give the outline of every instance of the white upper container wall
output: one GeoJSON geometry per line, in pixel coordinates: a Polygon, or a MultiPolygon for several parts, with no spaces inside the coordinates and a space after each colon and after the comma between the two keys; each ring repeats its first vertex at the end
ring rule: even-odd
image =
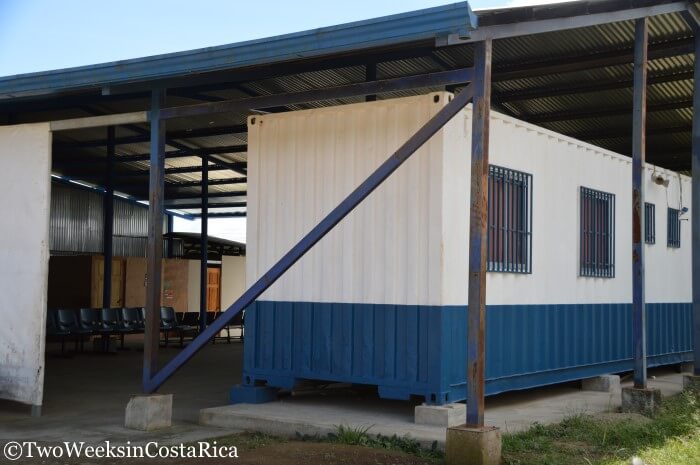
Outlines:
{"type": "MultiPolygon", "coordinates": [[[[446,103],[447,93],[253,117],[249,118],[247,254],[247,276],[249,285],[263,273],[446,103]]],[[[458,155],[445,150],[442,135],[436,135],[263,295],[263,300],[441,305],[445,302],[441,293],[445,274],[442,219],[444,159],[458,155]]]]}
{"type": "MultiPolygon", "coordinates": [[[[465,305],[467,298],[468,222],[471,112],[468,108],[449,123],[262,296],[262,300],[425,305],[465,305]]],[[[624,157],[492,111],[490,163],[533,174],[533,243],[532,274],[488,273],[487,304],[529,304],[616,303],[631,302],[631,159],[624,157]],[[579,277],[580,186],[615,194],[615,278],[579,277]]],[[[249,121],[247,281],[250,285],[448,101],[450,94],[443,92],[420,96],[252,117],[249,121]]],[[[690,181],[676,173],[655,169],[671,182],[668,189],[651,182],[652,166],[647,166],[645,177],[646,201],[656,205],[656,245],[646,245],[647,302],[686,302],[690,300],[690,222],[681,220],[681,248],[666,247],[667,207],[690,207],[690,181]]]]}

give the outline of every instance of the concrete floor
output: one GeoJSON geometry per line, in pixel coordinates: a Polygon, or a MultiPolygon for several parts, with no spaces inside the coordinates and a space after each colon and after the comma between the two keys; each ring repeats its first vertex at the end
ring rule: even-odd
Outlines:
{"type": "MultiPolygon", "coordinates": [[[[382,400],[372,396],[352,395],[341,391],[336,394],[290,397],[271,403],[256,405],[239,404],[206,409],[200,413],[200,424],[242,429],[253,429],[275,435],[293,436],[297,433],[322,436],[335,431],[338,425],[363,428],[368,428],[371,434],[410,436],[429,448],[436,440],[440,447],[444,447],[445,427],[414,424],[414,407],[406,402],[382,400]]],[[[556,423],[573,414],[607,412],[620,407],[621,398],[619,390],[611,393],[582,391],[576,382],[523,391],[512,392],[490,397],[486,401],[486,424],[499,427],[504,432],[518,432],[526,429],[536,422],[543,424],[556,423]]],[[[659,388],[664,396],[676,394],[682,390],[682,375],[671,369],[650,370],[649,386],[659,388]]],[[[631,386],[631,381],[627,380],[621,386],[631,386]]]]}
{"type": "MultiPolygon", "coordinates": [[[[46,362],[45,389],[43,410],[40,418],[30,418],[28,406],[0,400],[0,442],[11,440],[36,440],[52,442],[78,440],[94,443],[105,441],[138,443],[156,439],[165,444],[173,444],[215,437],[244,430],[254,430],[277,434],[324,434],[335,430],[337,425],[371,426],[370,433],[409,435],[428,445],[435,441],[444,442],[445,428],[413,424],[413,405],[406,402],[381,400],[369,392],[350,393],[342,390],[313,395],[286,397],[277,402],[258,405],[227,405],[229,388],[241,381],[242,343],[209,345],[198,354],[162,388],[161,392],[174,394],[173,427],[165,431],[146,433],[128,430],[123,427],[124,409],[131,395],[140,392],[140,384],[143,353],[136,349],[142,345],[136,338],[127,342],[132,350],[106,354],[87,352],[64,357],[60,355],[60,346],[50,344],[46,362]],[[205,424],[199,424],[200,414],[205,424]]],[[[486,422],[510,432],[523,430],[536,421],[543,423],[555,422],[573,413],[607,411],[619,406],[620,394],[580,391],[574,383],[500,395],[487,398],[486,422]]],[[[681,391],[682,376],[671,369],[649,371],[657,377],[649,383],[667,395],[681,391]]],[[[179,349],[173,347],[161,350],[161,364],[174,356],[179,349]]]]}
{"type": "MultiPolygon", "coordinates": [[[[34,440],[49,441],[80,440],[96,444],[105,440],[141,442],[158,438],[159,442],[174,444],[225,435],[230,430],[198,425],[197,421],[199,409],[228,403],[228,390],[241,380],[242,344],[238,342],[210,344],[200,352],[179,372],[164,385],[160,392],[174,394],[173,409],[173,428],[166,432],[146,433],[128,430],[123,427],[125,407],[131,395],[140,393],[143,352],[139,350],[142,346],[139,336],[130,336],[126,343],[130,350],[107,354],[88,352],[72,354],[72,344],[67,344],[68,357],[60,356],[60,344],[49,344],[46,360],[44,402],[41,418],[31,418],[27,406],[0,400],[0,440],[34,440]]],[[[178,353],[178,347],[161,348],[160,354],[161,366],[178,353]]]]}

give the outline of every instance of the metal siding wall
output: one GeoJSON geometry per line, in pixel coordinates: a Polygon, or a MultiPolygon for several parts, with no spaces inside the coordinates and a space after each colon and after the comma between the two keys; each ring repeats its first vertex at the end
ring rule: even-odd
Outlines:
{"type": "MultiPolygon", "coordinates": [[[[421,125],[445,105],[448,94],[444,93],[297,112],[250,117],[249,122],[249,155],[248,184],[249,202],[248,231],[247,280],[250,284],[382,162],[421,125]]],[[[442,258],[442,198],[443,160],[446,156],[442,143],[442,135],[438,134],[305,256],[262,297],[267,300],[437,305],[442,303],[442,278],[445,264],[442,258]]],[[[466,153],[453,155],[467,160],[466,153]]]]}
{"type": "MultiPolygon", "coordinates": [[[[50,250],[54,253],[102,253],[103,243],[103,208],[102,197],[99,193],[52,182],[50,222],[50,250]]],[[[122,200],[116,197],[114,207],[114,229],[113,252],[114,256],[145,256],[148,216],[147,209],[122,200]]]]}
{"type": "MultiPolygon", "coordinates": [[[[273,386],[291,388],[298,378],[376,384],[382,397],[405,399],[411,394],[424,395],[429,403],[464,398],[467,221],[471,109],[451,121],[439,134],[293,268],[246,313],[244,384],[264,380],[273,386]]],[[[533,175],[533,274],[489,273],[487,289],[487,394],[531,387],[631,369],[631,236],[625,233],[632,219],[628,208],[616,211],[615,278],[591,278],[578,276],[579,190],[581,184],[615,194],[618,205],[631,204],[630,159],[492,112],[491,162],[533,175]]],[[[251,283],[297,239],[437,108],[432,98],[439,94],[258,117],[249,127],[249,197],[247,277],[251,283]]],[[[647,247],[649,366],[686,361],[690,356],[690,241],[682,241],[681,249],[670,249],[658,243],[647,247]]],[[[671,181],[668,191],[651,182],[652,166],[646,166],[647,202],[679,205],[681,189],[691,192],[688,179],[657,168],[671,181]]],[[[665,237],[666,221],[656,216],[657,235],[665,237]]],[[[690,206],[687,194],[683,206],[690,206]]]]}
{"type": "MultiPolygon", "coordinates": [[[[419,306],[257,301],[246,313],[246,333],[244,357],[244,384],[255,385],[257,381],[266,381],[272,386],[290,389],[300,380],[307,379],[377,385],[381,397],[407,400],[412,395],[425,396],[426,402],[439,404],[465,399],[466,307],[452,306],[419,306]]],[[[528,388],[608,373],[631,370],[632,366],[631,323],[631,304],[576,304],[572,305],[515,305],[487,307],[486,392],[490,395],[509,390],[528,388]]],[[[689,303],[647,304],[649,366],[689,361],[692,357],[691,324],[691,307],[689,303]]]]}

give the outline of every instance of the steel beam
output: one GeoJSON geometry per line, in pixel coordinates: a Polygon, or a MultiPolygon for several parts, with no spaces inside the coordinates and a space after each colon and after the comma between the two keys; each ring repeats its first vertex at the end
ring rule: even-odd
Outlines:
{"type": "Polygon", "coordinates": [[[639,388],[647,388],[646,334],[644,264],[644,243],[643,239],[644,207],[644,188],[643,173],[645,161],[646,133],[647,68],[648,18],[642,18],[635,21],[634,88],[633,97],[632,178],[632,293],[634,377],[634,387],[639,388]]]}
{"type": "MultiPolygon", "coordinates": [[[[166,136],[167,140],[177,140],[206,137],[247,133],[247,125],[232,125],[200,128],[188,130],[169,131],[166,136]]],[[[106,146],[108,140],[102,139],[92,139],[81,141],[55,141],[54,145],[56,149],[93,148],[106,146]]],[[[138,135],[120,137],[115,139],[115,145],[122,145],[149,142],[149,134],[142,134],[140,130],[138,135]]]]}
{"type": "MultiPolygon", "coordinates": [[[[365,82],[372,82],[377,80],[377,62],[370,62],[365,65],[365,82]]],[[[368,95],[365,97],[365,101],[376,101],[378,96],[374,95],[368,95]]]]}
{"type": "Polygon", "coordinates": [[[157,369],[157,364],[160,328],[161,284],[163,238],[164,183],[165,171],[164,165],[166,121],[160,118],[160,113],[165,103],[165,90],[157,89],[152,92],[150,116],[151,120],[151,150],[149,192],[149,208],[147,264],[146,307],[146,315],[144,339],[143,387],[145,392],[150,392],[149,383],[157,369]]]}
{"type": "Polygon", "coordinates": [[[114,192],[113,169],[115,154],[115,146],[113,142],[115,138],[115,127],[110,125],[107,129],[107,147],[105,177],[105,192],[103,196],[103,293],[102,304],[103,308],[111,308],[113,241],[114,207],[114,192]]]}
{"type": "MultiPolygon", "coordinates": [[[[221,164],[227,163],[212,157],[212,155],[220,154],[239,153],[243,153],[247,151],[247,145],[231,145],[203,148],[192,148],[168,151],[165,155],[165,159],[170,159],[205,155],[209,156],[210,161],[221,164]]],[[[73,150],[62,149],[52,152],[56,155],[70,157],[70,159],[63,159],[55,160],[58,165],[63,166],[80,166],[88,164],[101,164],[105,162],[104,158],[93,156],[75,156],[73,150]]],[[[133,155],[122,155],[115,157],[115,163],[126,163],[146,161],[150,161],[150,154],[137,154],[133,155]]]]}
{"type": "Polygon", "coordinates": [[[694,27],[695,39],[694,83],[692,137],[692,206],[691,218],[692,236],[692,290],[694,363],[694,375],[700,375],[700,58],[700,28],[694,27]]]}
{"type": "Polygon", "coordinates": [[[414,153],[471,101],[472,95],[472,85],[466,87],[439,111],[351,193],[341,202],[234,302],[230,307],[171,360],[146,384],[146,391],[151,392],[156,390],[196,353],[200,350],[240,312],[251,304],[267,289],[273,284],[295,263],[380,185],[414,153]]]}
{"type": "MultiPolygon", "coordinates": [[[[239,208],[246,207],[247,203],[246,201],[241,201],[239,202],[213,202],[215,203],[208,202],[207,207],[209,210],[215,208],[239,208]]],[[[179,204],[177,206],[178,209],[198,209],[203,207],[201,200],[199,203],[179,204]]],[[[213,213],[209,212],[211,214],[213,213]]]]}
{"type": "Polygon", "coordinates": [[[201,197],[201,223],[200,246],[200,315],[199,321],[200,331],[204,331],[207,323],[208,268],[208,176],[209,165],[205,158],[202,162],[201,197]]]}
{"type": "MultiPolygon", "coordinates": [[[[594,119],[606,117],[628,116],[633,109],[631,105],[616,105],[602,110],[596,109],[590,109],[534,114],[523,117],[525,120],[534,124],[585,119],[594,119]]],[[[647,113],[669,111],[688,108],[692,108],[693,104],[692,99],[682,99],[674,102],[666,102],[647,105],[647,113]]]]}
{"type": "MultiPolygon", "coordinates": [[[[247,216],[247,212],[230,212],[214,213],[210,212],[209,214],[208,212],[208,218],[234,218],[245,217],[247,216]]],[[[199,214],[192,214],[193,217],[201,217],[201,215],[199,214]]]]}
{"type": "Polygon", "coordinates": [[[635,20],[652,16],[681,12],[687,10],[687,2],[678,2],[666,2],[648,5],[643,5],[636,8],[629,8],[629,3],[605,2],[592,6],[584,2],[579,5],[573,4],[570,9],[580,8],[580,14],[574,14],[571,10],[567,16],[551,18],[551,13],[547,8],[533,9],[528,21],[513,22],[508,24],[481,25],[472,32],[468,38],[463,38],[453,35],[448,39],[447,44],[452,45],[482,41],[486,39],[501,39],[588,27],[594,27],[611,23],[635,20]]]}
{"type": "MultiPolygon", "coordinates": [[[[201,200],[198,194],[188,193],[177,193],[168,196],[168,201],[167,208],[175,208],[177,204],[169,201],[178,200],[187,200],[193,202],[197,202],[201,200]]],[[[245,197],[247,195],[247,191],[243,190],[244,191],[220,192],[210,192],[207,196],[211,198],[245,197]]]]}
{"type": "Polygon", "coordinates": [[[487,227],[490,110],[492,43],[490,39],[475,44],[474,61],[474,95],[472,125],[470,211],[468,295],[467,322],[466,403],[466,425],[484,426],[484,392],[485,324],[487,227]]]}
{"type": "Polygon", "coordinates": [[[447,85],[456,84],[463,84],[472,80],[473,71],[470,67],[461,69],[368,82],[364,82],[321,89],[263,96],[167,108],[162,111],[162,117],[167,119],[233,112],[243,112],[255,109],[262,109],[287,105],[363,96],[391,92],[405,91],[422,88],[442,88],[447,85]]]}
{"type": "MultiPolygon", "coordinates": [[[[522,89],[513,91],[499,92],[493,99],[502,104],[516,101],[574,95],[575,94],[596,93],[607,90],[627,89],[633,87],[634,81],[632,77],[623,79],[616,78],[601,80],[571,83],[567,82],[560,85],[553,85],[522,89]]],[[[672,73],[665,72],[649,75],[647,83],[648,86],[671,82],[689,81],[693,79],[693,73],[692,69],[686,69],[679,71],[677,70],[672,73]]]]}
{"type": "MultiPolygon", "coordinates": [[[[167,233],[174,233],[174,217],[171,215],[167,215],[167,233]]],[[[167,252],[166,254],[167,258],[173,258],[174,253],[173,246],[173,241],[170,237],[167,241],[167,252]]]]}

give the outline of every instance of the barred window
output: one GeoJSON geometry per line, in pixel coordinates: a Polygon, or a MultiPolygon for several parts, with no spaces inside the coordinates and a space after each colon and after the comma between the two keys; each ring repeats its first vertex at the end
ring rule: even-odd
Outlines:
{"type": "Polygon", "coordinates": [[[488,206],[488,231],[487,254],[488,271],[518,273],[531,273],[532,269],[532,192],[531,187],[532,175],[527,173],[497,166],[489,165],[488,206]]]}
{"type": "Polygon", "coordinates": [[[646,244],[655,244],[655,205],[650,203],[644,203],[644,239],[646,244]]]}
{"type": "Polygon", "coordinates": [[[680,210],[672,208],[668,208],[667,243],[668,247],[676,248],[680,248],[681,244],[681,231],[680,210]]]}
{"type": "Polygon", "coordinates": [[[614,194],[602,192],[581,186],[580,191],[580,276],[614,278],[615,268],[615,198],[614,194]]]}

